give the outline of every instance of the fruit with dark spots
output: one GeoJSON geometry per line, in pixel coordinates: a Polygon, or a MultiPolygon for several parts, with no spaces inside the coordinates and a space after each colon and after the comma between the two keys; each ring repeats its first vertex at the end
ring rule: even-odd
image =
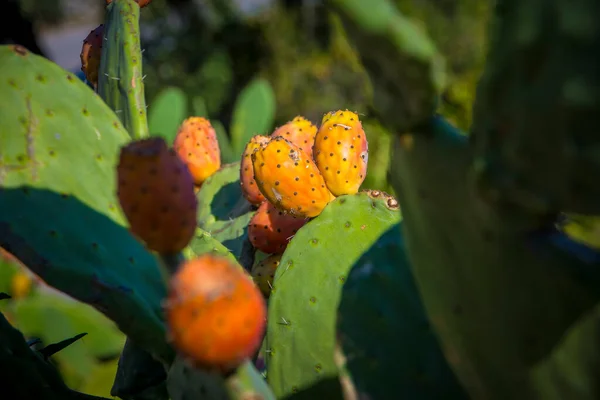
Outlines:
{"type": "Polygon", "coordinates": [[[255,179],[258,187],[264,197],[279,209],[295,216],[308,218],[317,216],[334,197],[327,188],[324,180],[313,160],[296,146],[282,137],[274,137],[267,144],[262,146],[251,155],[255,179]]]}
{"type": "Polygon", "coordinates": [[[197,200],[194,191],[193,179],[185,165],[162,138],[155,137],[132,142],[122,147],[117,168],[118,180],[118,197],[123,211],[129,222],[131,232],[145,243],[149,249],[162,253],[174,253],[183,249],[193,237],[196,227],[197,200]]]}
{"type": "Polygon", "coordinates": [[[271,139],[267,136],[261,135],[257,135],[252,137],[246,146],[241,159],[240,168],[240,182],[242,193],[248,202],[257,206],[264,202],[266,199],[257,187],[254,177],[254,171],[251,157],[252,153],[262,145],[266,144],[271,139]]]}
{"type": "Polygon", "coordinates": [[[170,332],[170,338],[176,350],[197,366],[223,372],[230,372],[240,365],[245,359],[255,354],[262,342],[266,321],[266,305],[262,294],[249,275],[240,267],[225,257],[214,254],[206,254],[182,264],[171,280],[167,300],[165,304],[165,313],[170,332]]]}
{"type": "Polygon", "coordinates": [[[104,32],[104,25],[102,24],[90,32],[83,42],[82,49],[80,54],[81,64],[81,68],[85,75],[87,80],[96,88],[98,83],[98,73],[100,64],[103,40],[104,32]]]}
{"type": "Polygon", "coordinates": [[[266,200],[258,209],[250,221],[248,228],[248,234],[250,241],[255,248],[267,254],[282,254],[293,236],[307,221],[305,218],[295,217],[278,209],[266,200]]]}
{"type": "Polygon", "coordinates": [[[221,158],[219,144],[217,138],[216,133],[209,120],[201,117],[190,117],[185,120],[179,128],[175,138],[173,147],[179,156],[187,166],[194,178],[194,182],[198,187],[221,167],[221,158]]]}
{"type": "Polygon", "coordinates": [[[312,122],[301,116],[296,116],[294,119],[281,126],[274,131],[272,135],[274,137],[281,136],[288,140],[306,153],[309,157],[313,157],[313,146],[315,141],[315,137],[317,133],[317,127],[312,122]]]}
{"type": "Polygon", "coordinates": [[[357,114],[348,110],[344,111],[338,111],[327,113],[323,118],[322,123],[316,136],[313,150],[315,162],[323,177],[329,190],[336,196],[357,193],[367,174],[368,158],[368,144],[365,132],[357,114]]]}
{"type": "Polygon", "coordinates": [[[274,254],[257,263],[252,269],[251,274],[257,286],[258,286],[265,298],[269,299],[274,279],[275,273],[280,263],[282,255],[280,254],[274,254]]]}

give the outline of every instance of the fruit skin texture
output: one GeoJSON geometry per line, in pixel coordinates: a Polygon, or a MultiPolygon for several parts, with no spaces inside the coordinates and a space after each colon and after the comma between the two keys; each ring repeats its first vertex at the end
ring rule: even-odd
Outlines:
{"type": "Polygon", "coordinates": [[[333,198],[326,186],[323,178],[314,162],[304,152],[283,137],[275,137],[252,154],[252,159],[255,179],[260,190],[264,197],[279,209],[295,216],[307,218],[317,216],[333,198]]]}
{"type": "Polygon", "coordinates": [[[255,248],[267,254],[282,254],[293,236],[307,221],[305,218],[297,218],[278,209],[266,200],[258,209],[250,221],[248,227],[248,236],[250,241],[255,248]]]}
{"type": "Polygon", "coordinates": [[[308,156],[312,158],[313,154],[313,146],[315,141],[315,137],[317,133],[317,127],[308,120],[302,116],[296,116],[295,118],[275,130],[271,136],[276,137],[281,136],[288,140],[302,150],[306,152],[308,156]]]}
{"type": "Polygon", "coordinates": [[[368,144],[366,135],[357,114],[348,110],[344,111],[338,111],[327,113],[323,118],[321,126],[318,131],[313,149],[315,162],[324,179],[329,190],[336,196],[357,193],[367,174],[368,156],[368,144]]]}
{"type": "Polygon", "coordinates": [[[194,182],[198,187],[221,167],[220,149],[217,138],[216,133],[209,120],[201,117],[189,117],[181,125],[175,138],[173,147],[179,156],[188,167],[194,179],[194,182]]]}
{"type": "Polygon", "coordinates": [[[210,253],[183,263],[171,279],[165,310],[167,320],[170,331],[170,338],[175,348],[197,366],[224,372],[231,371],[247,358],[252,356],[261,345],[266,324],[266,304],[261,292],[244,270],[226,258],[210,253]]]}
{"type": "Polygon", "coordinates": [[[196,227],[197,200],[194,191],[193,180],[185,165],[173,151],[169,149],[162,138],[155,137],[132,142],[126,145],[121,149],[119,162],[117,167],[118,181],[118,197],[122,208],[130,224],[131,232],[145,242],[149,249],[162,253],[174,253],[183,249],[193,237],[196,227]]]}
{"type": "Polygon", "coordinates": [[[275,254],[266,258],[257,264],[252,269],[251,274],[255,283],[261,291],[264,297],[268,299],[270,295],[274,279],[275,273],[280,263],[282,256],[281,254],[275,254]]]}
{"type": "Polygon", "coordinates": [[[88,81],[96,88],[98,83],[98,74],[100,63],[104,33],[104,24],[102,24],[90,32],[83,42],[80,58],[82,66],[81,69],[84,73],[88,81]]]}
{"type": "Polygon", "coordinates": [[[241,159],[240,168],[240,182],[242,193],[248,202],[254,205],[259,205],[265,201],[265,198],[257,186],[254,177],[254,170],[251,157],[252,153],[262,145],[268,143],[270,139],[268,136],[261,135],[257,135],[252,137],[246,146],[241,159]]]}
{"type": "MultiPolygon", "coordinates": [[[[152,0],[135,0],[138,4],[140,8],[142,8],[150,4],[152,0]]],[[[113,2],[112,1],[112,0],[106,0],[107,5],[113,2]]]]}

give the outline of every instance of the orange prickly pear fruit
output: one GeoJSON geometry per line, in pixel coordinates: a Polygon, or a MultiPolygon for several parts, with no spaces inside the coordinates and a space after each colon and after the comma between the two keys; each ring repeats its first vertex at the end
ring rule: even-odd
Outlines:
{"type": "MultiPolygon", "coordinates": [[[[142,8],[146,6],[151,3],[152,0],[135,0],[138,4],[140,8],[142,8]]],[[[106,0],[107,5],[113,2],[112,1],[112,0],[106,0]]]]}
{"type": "Polygon", "coordinates": [[[80,56],[82,66],[81,68],[85,75],[87,80],[96,88],[98,83],[98,74],[101,56],[104,31],[104,25],[100,24],[96,29],[92,30],[84,40],[80,56]]]}
{"type": "Polygon", "coordinates": [[[183,249],[193,237],[196,229],[196,221],[197,203],[192,176],[189,171],[173,150],[168,148],[166,142],[161,138],[156,137],[131,142],[121,149],[119,162],[117,167],[118,179],[118,197],[123,211],[129,222],[131,232],[147,244],[148,249],[162,253],[174,253],[183,249]]]}
{"type": "Polygon", "coordinates": [[[257,185],[264,197],[279,209],[298,217],[308,218],[317,216],[333,198],[326,186],[323,178],[313,160],[304,152],[283,137],[275,137],[255,151],[251,155],[257,185]]]}
{"type": "Polygon", "coordinates": [[[248,234],[250,241],[255,248],[267,254],[282,254],[295,233],[308,221],[303,218],[297,218],[290,214],[286,214],[274,206],[266,200],[258,209],[250,221],[248,228],[248,234]]]}
{"type": "Polygon", "coordinates": [[[252,137],[246,146],[241,159],[240,168],[240,183],[243,196],[247,199],[248,202],[254,205],[259,205],[266,200],[258,188],[254,178],[254,170],[252,164],[251,154],[262,145],[267,143],[270,139],[269,137],[261,135],[257,135],[252,137]]]}
{"type": "Polygon", "coordinates": [[[266,258],[257,264],[252,269],[251,274],[256,284],[259,288],[265,298],[269,298],[274,280],[275,273],[280,263],[282,256],[281,254],[275,254],[266,258]]]}
{"type": "Polygon", "coordinates": [[[194,179],[195,184],[199,186],[208,178],[217,171],[221,166],[220,150],[217,138],[216,133],[209,120],[201,117],[190,117],[185,120],[179,128],[175,138],[173,147],[179,156],[188,167],[194,179]]]}
{"type": "Polygon", "coordinates": [[[299,148],[304,151],[312,158],[313,152],[313,147],[317,131],[317,127],[304,117],[300,116],[296,116],[295,118],[275,130],[272,135],[274,137],[281,136],[288,140],[299,148]]]}
{"type": "Polygon", "coordinates": [[[165,308],[166,319],[169,327],[169,338],[177,350],[196,365],[204,368],[226,372],[232,370],[257,351],[262,342],[266,321],[266,305],[262,294],[251,278],[245,271],[225,257],[212,254],[206,254],[182,264],[171,280],[165,308]]]}
{"type": "Polygon", "coordinates": [[[316,136],[313,149],[315,162],[324,179],[329,190],[336,196],[357,193],[367,174],[368,154],[368,142],[361,123],[357,114],[348,110],[343,111],[328,112],[323,118],[322,123],[316,136]]]}

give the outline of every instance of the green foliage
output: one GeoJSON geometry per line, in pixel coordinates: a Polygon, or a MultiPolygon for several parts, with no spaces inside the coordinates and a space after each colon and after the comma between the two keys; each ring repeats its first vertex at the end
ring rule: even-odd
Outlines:
{"type": "MultiPolygon", "coordinates": [[[[373,197],[367,192],[349,196],[341,196],[328,205],[320,215],[300,229],[288,245],[277,270],[269,303],[269,313],[267,335],[267,379],[277,397],[283,397],[338,374],[338,370],[334,362],[335,336],[335,320],[342,287],[351,268],[364,252],[368,250],[386,230],[400,220],[400,212],[396,209],[390,209],[384,196],[373,197]]],[[[320,393],[319,398],[329,398],[332,394],[320,393]]]]}
{"type": "Polygon", "coordinates": [[[175,138],[178,128],[187,116],[187,98],[185,94],[181,89],[174,87],[164,88],[154,100],[148,114],[148,122],[151,135],[162,136],[168,144],[172,144],[175,138]]]}
{"type": "Polygon", "coordinates": [[[265,80],[258,78],[248,84],[240,94],[236,101],[232,118],[232,122],[230,130],[232,146],[234,153],[241,157],[246,144],[254,135],[261,134],[270,134],[273,128],[273,122],[275,111],[275,98],[270,84],[265,80]]]}

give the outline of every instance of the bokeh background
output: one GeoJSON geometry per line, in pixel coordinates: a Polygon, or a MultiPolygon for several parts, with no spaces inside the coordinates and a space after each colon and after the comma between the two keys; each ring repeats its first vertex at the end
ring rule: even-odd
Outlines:
{"type": "MultiPolygon", "coordinates": [[[[159,112],[170,117],[153,124],[159,129],[175,129],[184,117],[202,113],[209,117],[217,129],[227,135],[239,96],[247,86],[258,83],[273,93],[275,99],[274,126],[280,125],[300,114],[318,124],[326,111],[348,108],[359,113],[368,136],[370,151],[368,176],[363,187],[393,192],[387,180],[391,135],[368,113],[366,105],[371,94],[370,83],[336,16],[328,11],[321,0],[154,0],[142,13],[142,40],[146,89],[151,128],[160,102],[172,105],[172,109],[164,108],[159,112]]],[[[1,309],[28,338],[39,338],[44,343],[56,342],[83,332],[89,335],[53,357],[68,385],[82,392],[108,397],[124,338],[114,325],[95,310],[49,288],[33,276],[6,253],[0,253],[0,292],[12,293],[13,299],[0,303],[1,309]]],[[[485,60],[486,29],[494,0],[393,0],[399,9],[419,24],[430,36],[446,58],[449,83],[441,99],[440,111],[460,128],[468,129],[475,87],[485,60]]],[[[88,33],[102,22],[105,0],[7,0],[9,5],[0,13],[0,42],[21,44],[72,71],[80,71],[81,44],[88,33]]]]}

